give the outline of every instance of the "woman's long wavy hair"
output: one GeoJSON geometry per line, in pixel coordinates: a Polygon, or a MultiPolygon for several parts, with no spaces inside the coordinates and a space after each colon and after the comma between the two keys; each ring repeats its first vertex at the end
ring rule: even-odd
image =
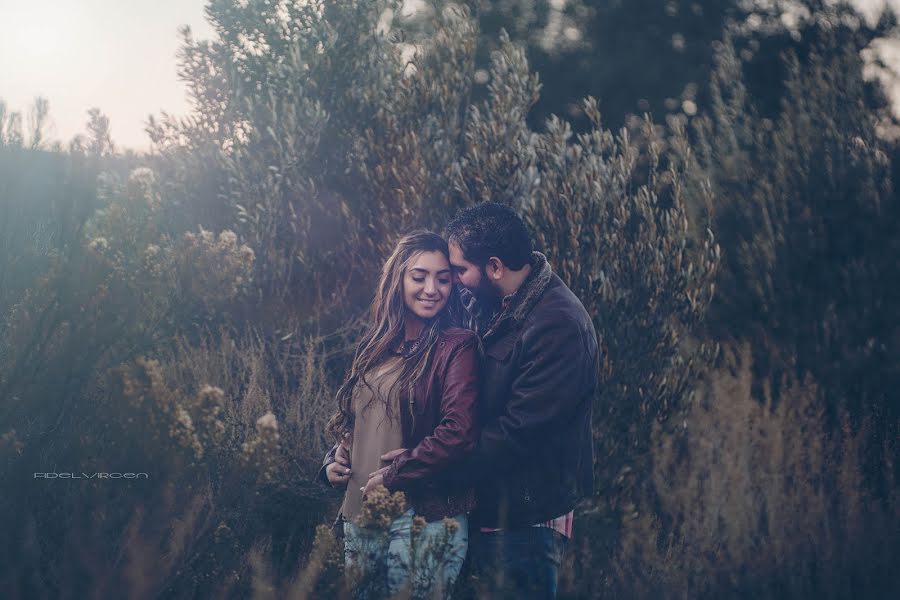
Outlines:
{"type": "MultiPolygon", "coordinates": [[[[439,252],[449,259],[448,243],[437,234],[426,231],[417,231],[404,236],[384,264],[371,309],[371,324],[357,346],[349,374],[336,394],[337,411],[327,424],[327,431],[338,441],[353,431],[354,415],[352,407],[353,390],[360,384],[366,385],[380,401],[388,402],[386,398],[380,398],[378,392],[366,379],[367,374],[393,356],[404,341],[407,310],[404,299],[404,276],[418,255],[423,252],[439,252]]],[[[400,397],[412,403],[415,383],[423,376],[433,356],[439,334],[444,329],[462,321],[462,308],[456,286],[451,285],[451,293],[446,306],[433,318],[426,323],[417,348],[403,360],[401,371],[389,393],[399,393],[400,397]]],[[[386,406],[390,417],[390,403],[386,406]]]]}

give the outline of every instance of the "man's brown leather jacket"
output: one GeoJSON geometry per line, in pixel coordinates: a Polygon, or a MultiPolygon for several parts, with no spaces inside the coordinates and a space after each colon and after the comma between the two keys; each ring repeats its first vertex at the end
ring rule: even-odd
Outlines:
{"type": "Polygon", "coordinates": [[[483,326],[482,342],[485,355],[480,370],[479,419],[481,430],[477,449],[470,458],[470,474],[477,479],[476,492],[478,506],[469,519],[474,526],[490,527],[529,526],[564,515],[573,508],[580,497],[592,493],[593,473],[592,405],[599,386],[599,346],[592,319],[580,301],[553,271],[542,254],[534,252],[529,276],[516,292],[505,299],[501,310],[483,326]]]}

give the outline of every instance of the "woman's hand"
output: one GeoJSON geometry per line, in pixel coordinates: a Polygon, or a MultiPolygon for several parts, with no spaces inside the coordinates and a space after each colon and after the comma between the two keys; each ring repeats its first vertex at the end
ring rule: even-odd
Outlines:
{"type": "Polygon", "coordinates": [[[337,462],[329,464],[326,468],[326,475],[329,482],[332,486],[337,487],[346,486],[349,481],[351,474],[351,470],[348,468],[341,465],[337,462]]]}
{"type": "Polygon", "coordinates": [[[349,450],[343,441],[339,446],[335,454],[335,461],[326,467],[326,475],[328,480],[332,486],[337,487],[346,486],[349,481],[352,471],[350,468],[350,455],[349,450]]]}

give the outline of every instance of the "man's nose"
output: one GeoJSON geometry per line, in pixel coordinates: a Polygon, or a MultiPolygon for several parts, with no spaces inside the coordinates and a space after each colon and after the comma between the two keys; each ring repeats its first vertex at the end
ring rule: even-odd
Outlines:
{"type": "Polygon", "coordinates": [[[459,273],[454,271],[452,276],[454,285],[455,284],[461,284],[460,274],[459,273]]]}

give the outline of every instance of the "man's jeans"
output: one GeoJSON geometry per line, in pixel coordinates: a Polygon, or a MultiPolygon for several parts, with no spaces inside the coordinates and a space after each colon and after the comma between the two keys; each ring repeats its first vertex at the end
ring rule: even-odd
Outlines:
{"type": "Polygon", "coordinates": [[[455,531],[448,530],[442,520],[427,523],[422,531],[413,538],[412,531],[414,513],[412,508],[393,521],[388,531],[362,528],[349,521],[344,521],[345,561],[348,567],[354,565],[361,570],[361,579],[356,598],[378,598],[395,594],[407,587],[412,574],[413,598],[447,598],[461,568],[468,548],[468,517],[463,513],[452,518],[459,524],[455,531]]]}
{"type": "Polygon", "coordinates": [[[516,527],[495,532],[472,531],[471,556],[472,566],[477,576],[479,587],[492,598],[506,598],[527,599],[538,598],[555,599],[557,592],[557,577],[563,554],[569,539],[553,529],[545,527],[516,527]]]}

